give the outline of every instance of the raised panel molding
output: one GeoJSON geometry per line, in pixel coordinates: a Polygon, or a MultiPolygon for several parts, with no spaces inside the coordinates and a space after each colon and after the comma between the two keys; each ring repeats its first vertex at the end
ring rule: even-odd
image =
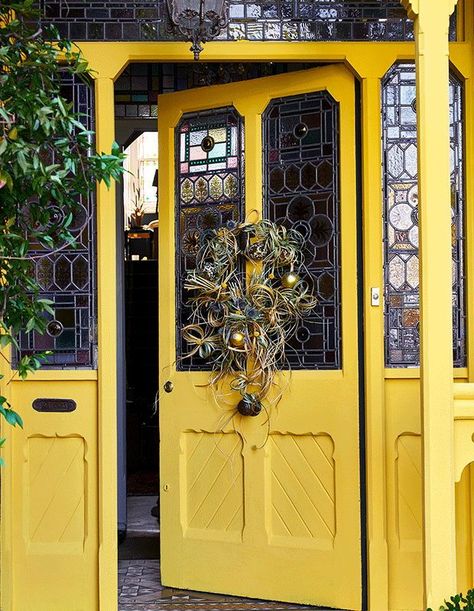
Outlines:
{"type": "Polygon", "coordinates": [[[396,447],[396,525],[400,546],[413,546],[417,549],[421,545],[422,537],[422,455],[421,436],[418,434],[404,433],[397,438],[396,447]]]}
{"type": "Polygon", "coordinates": [[[474,461],[474,383],[455,383],[453,395],[454,403],[454,476],[456,483],[460,481],[464,470],[467,465],[474,461]]]}
{"type": "Polygon", "coordinates": [[[334,458],[334,442],[328,434],[309,435],[272,434],[269,441],[270,445],[271,507],[272,514],[271,525],[271,535],[275,542],[282,537],[286,545],[293,540],[296,546],[306,540],[306,544],[325,547],[333,545],[336,532],[335,465],[334,458]]]}
{"type": "Polygon", "coordinates": [[[240,540],[244,526],[243,489],[243,445],[241,437],[236,433],[213,433],[188,431],[182,434],[181,474],[180,472],[182,499],[182,522],[186,536],[220,540],[240,540]]]}
{"type": "Polygon", "coordinates": [[[81,436],[48,436],[36,435],[28,438],[26,448],[26,463],[27,475],[24,481],[26,505],[26,539],[33,548],[39,544],[43,552],[50,548],[52,553],[57,553],[67,547],[71,552],[75,546],[78,553],[82,552],[87,530],[86,501],[87,473],[86,442],[81,436]]]}

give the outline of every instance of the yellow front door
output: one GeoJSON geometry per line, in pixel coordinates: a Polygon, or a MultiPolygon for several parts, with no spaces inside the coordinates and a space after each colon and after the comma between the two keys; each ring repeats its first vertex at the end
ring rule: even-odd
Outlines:
{"type": "Polygon", "coordinates": [[[337,65],[159,96],[160,190],[160,383],[162,390],[160,400],[162,582],[167,586],[360,610],[362,591],[359,440],[355,100],[353,75],[343,66],[337,65]],[[181,358],[186,351],[179,332],[186,319],[185,297],[181,287],[186,269],[192,269],[194,248],[202,232],[228,220],[257,214],[302,230],[308,247],[306,263],[320,301],[315,318],[305,322],[286,353],[292,371],[284,374],[282,401],[271,409],[269,425],[264,414],[257,417],[232,416],[233,410],[216,402],[208,385],[209,374],[204,363],[181,358]],[[212,135],[215,149],[206,153],[203,138],[212,135]]]}

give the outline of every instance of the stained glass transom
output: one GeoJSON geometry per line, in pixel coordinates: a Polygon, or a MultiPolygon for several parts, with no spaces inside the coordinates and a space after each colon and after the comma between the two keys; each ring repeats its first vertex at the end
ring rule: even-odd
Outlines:
{"type": "Polygon", "coordinates": [[[200,87],[242,81],[315,67],[315,64],[301,63],[279,63],[275,62],[255,63],[239,63],[233,62],[211,63],[201,61],[189,63],[132,63],[127,66],[115,83],[115,114],[118,119],[150,118],[157,119],[157,98],[160,94],[200,87]]]}
{"type": "MultiPolygon", "coordinates": [[[[190,311],[186,304],[189,296],[183,287],[183,282],[188,272],[196,267],[196,255],[202,242],[208,232],[231,221],[237,221],[243,218],[244,197],[243,192],[244,153],[243,146],[243,120],[233,107],[184,115],[176,129],[176,157],[177,247],[177,299],[176,303],[177,315],[177,338],[181,338],[181,329],[190,319],[190,311]]],[[[190,349],[184,340],[178,339],[177,352],[179,369],[209,369],[209,363],[197,357],[181,359],[190,349]]]]}
{"type": "Polygon", "coordinates": [[[294,339],[289,342],[286,352],[288,362],[292,369],[340,369],[342,361],[341,329],[340,276],[339,178],[338,159],[338,105],[327,92],[319,92],[297,96],[277,99],[271,102],[263,115],[264,159],[264,208],[266,218],[296,229],[304,236],[307,247],[305,253],[305,264],[319,301],[315,314],[303,321],[294,339]]]}
{"type": "MultiPolygon", "coordinates": [[[[385,226],[385,286],[386,366],[391,367],[419,366],[419,251],[418,218],[417,150],[416,98],[415,66],[411,63],[403,63],[392,67],[383,82],[383,126],[385,226]]],[[[466,366],[464,273],[463,168],[462,83],[451,74],[449,91],[450,97],[451,183],[453,281],[453,353],[455,366],[466,366]]]]}
{"type": "MultiPolygon", "coordinates": [[[[413,26],[399,0],[300,0],[228,0],[229,10],[229,25],[218,38],[225,40],[280,40],[284,41],[299,40],[413,40],[413,26]]],[[[39,0],[44,23],[53,23],[63,35],[74,40],[132,41],[137,40],[171,40],[177,37],[171,32],[165,0],[39,0]]],[[[453,17],[450,33],[451,39],[455,40],[456,22],[453,17]]]]}
{"type": "MultiPolygon", "coordinates": [[[[60,245],[58,251],[50,254],[39,246],[33,244],[30,253],[35,262],[34,266],[36,279],[41,289],[41,297],[53,300],[54,316],[48,314],[48,331],[44,336],[36,333],[20,334],[20,356],[40,351],[52,350],[53,354],[49,356],[45,368],[91,368],[96,366],[96,281],[95,258],[96,233],[95,222],[95,192],[90,192],[88,196],[81,196],[78,200],[72,223],[69,228],[76,241],[76,248],[66,244],[60,245]]],[[[70,75],[64,74],[62,81],[61,93],[67,99],[73,101],[75,111],[81,115],[81,120],[88,129],[94,129],[94,100],[92,87],[70,75]]],[[[54,212],[53,218],[61,219],[63,213],[58,207],[54,212]]]]}

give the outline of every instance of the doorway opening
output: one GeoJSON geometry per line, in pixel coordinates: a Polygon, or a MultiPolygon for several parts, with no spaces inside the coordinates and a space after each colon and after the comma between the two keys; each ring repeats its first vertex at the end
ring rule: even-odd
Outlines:
{"type": "MultiPolygon", "coordinates": [[[[122,280],[122,301],[119,307],[119,319],[122,323],[118,354],[122,356],[119,368],[121,385],[119,411],[119,535],[123,542],[119,549],[119,558],[123,561],[151,561],[158,580],[159,562],[159,524],[155,511],[159,504],[159,452],[158,355],[158,252],[157,228],[159,224],[159,205],[156,194],[159,178],[159,171],[156,153],[159,145],[156,132],[158,121],[156,99],[159,94],[211,85],[222,84],[312,68],[316,64],[156,64],[130,64],[117,81],[115,90],[117,139],[127,153],[129,175],[125,178],[123,188],[118,190],[118,240],[121,245],[118,275],[122,280]]],[[[122,586],[130,575],[125,566],[122,570],[122,586]]]]}
{"type": "Polygon", "coordinates": [[[157,557],[159,545],[159,504],[158,500],[159,488],[158,409],[156,397],[158,378],[158,228],[157,189],[158,145],[156,129],[150,130],[145,126],[137,128],[125,141],[123,146],[126,156],[122,193],[122,207],[123,247],[121,251],[123,284],[122,319],[124,341],[125,377],[123,381],[125,405],[122,436],[125,447],[121,447],[122,474],[123,478],[120,500],[121,504],[119,534],[122,544],[120,548],[121,554],[126,558],[140,556],[157,557]]]}
{"type": "Polygon", "coordinates": [[[316,64],[290,63],[199,63],[174,64],[156,63],[134,63],[129,65],[115,82],[115,115],[116,139],[127,155],[125,176],[122,185],[117,188],[117,225],[119,297],[118,302],[119,335],[118,342],[119,363],[118,422],[118,537],[122,556],[139,554],[138,548],[145,547],[147,555],[158,558],[159,540],[159,445],[157,389],[158,379],[158,247],[159,205],[157,198],[158,177],[157,96],[164,93],[252,79],[311,68],[316,64]]]}

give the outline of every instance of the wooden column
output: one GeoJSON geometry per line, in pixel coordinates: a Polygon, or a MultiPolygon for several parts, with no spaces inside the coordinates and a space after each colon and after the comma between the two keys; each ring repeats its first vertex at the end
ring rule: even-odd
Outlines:
{"type": "MultiPolygon", "coordinates": [[[[364,314],[366,322],[364,332],[365,342],[366,408],[366,449],[368,560],[368,609],[379,610],[389,608],[388,555],[386,513],[386,431],[384,393],[384,365],[383,308],[371,306],[371,299],[366,299],[364,314]]],[[[383,253],[380,245],[383,241],[381,218],[383,202],[380,186],[373,178],[373,169],[382,165],[380,141],[382,136],[380,116],[381,78],[390,66],[383,57],[370,63],[370,69],[365,68],[365,77],[362,82],[363,217],[364,235],[363,251],[364,261],[370,261],[375,263],[364,267],[365,296],[370,295],[371,287],[383,286],[383,253]]]]}
{"type": "MultiPolygon", "coordinates": [[[[117,532],[117,476],[116,472],[117,450],[116,412],[117,408],[116,347],[117,325],[116,302],[116,243],[116,209],[114,184],[109,190],[103,182],[98,186],[97,219],[98,327],[98,368],[99,376],[98,397],[99,419],[98,447],[99,465],[99,607],[105,611],[116,609],[118,585],[117,532]]],[[[109,152],[115,137],[114,110],[114,82],[112,77],[104,76],[101,72],[95,82],[96,130],[98,152],[109,152]]]]}
{"type": "Polygon", "coordinates": [[[423,502],[425,605],[437,609],[443,600],[456,591],[455,509],[454,492],[453,395],[452,276],[449,110],[449,54],[448,37],[449,17],[456,4],[455,0],[413,0],[407,3],[415,19],[416,45],[418,142],[420,238],[421,360],[421,395],[423,450],[423,502]]]}

